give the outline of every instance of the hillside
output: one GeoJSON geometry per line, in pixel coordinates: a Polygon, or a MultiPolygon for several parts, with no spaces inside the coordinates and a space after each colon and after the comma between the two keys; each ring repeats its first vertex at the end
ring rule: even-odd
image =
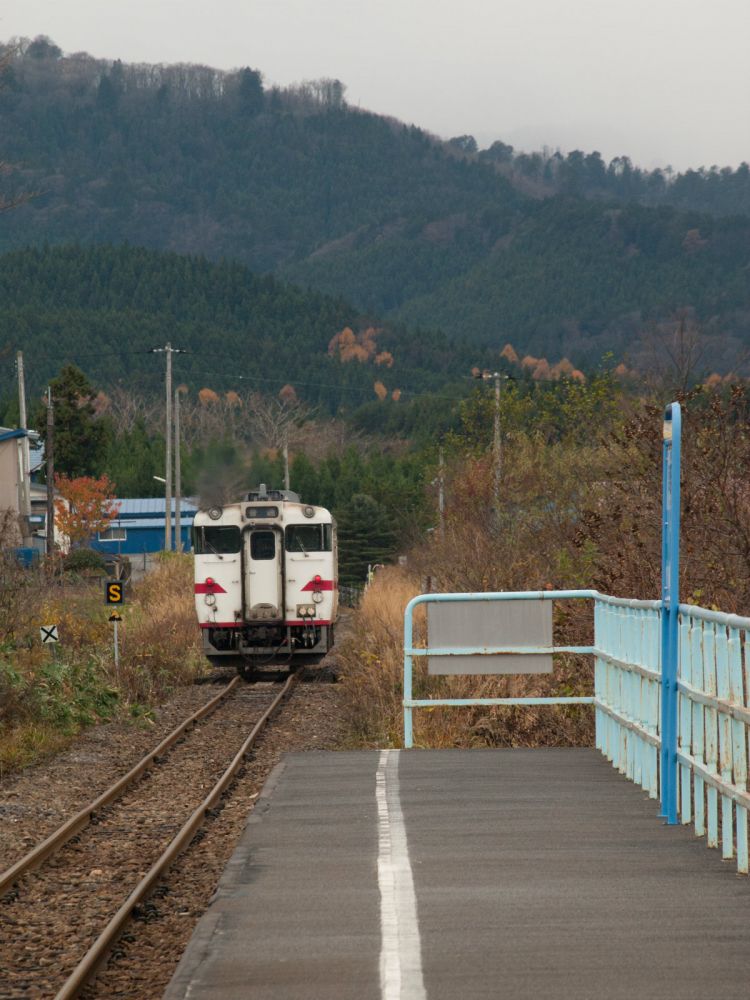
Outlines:
{"type": "Polygon", "coordinates": [[[488,165],[470,163],[417,129],[346,107],[340,85],[318,85],[290,91],[264,91],[258,72],[248,69],[232,74],[196,66],[114,66],[82,55],[59,59],[49,46],[30,50],[12,62],[0,100],[1,158],[17,166],[7,183],[40,192],[30,205],[3,220],[0,251],[39,240],[125,242],[214,257],[234,257],[258,271],[274,270],[368,226],[398,222],[404,213],[423,224],[438,215],[480,211],[493,202],[509,221],[519,199],[509,182],[488,165]]]}
{"type": "MultiPolygon", "coordinates": [[[[150,349],[168,342],[188,353],[175,356],[175,379],[196,389],[277,391],[291,383],[301,397],[332,412],[377,399],[373,387],[378,380],[391,392],[398,388],[405,397],[454,381],[476,364],[488,363],[490,355],[437,334],[426,338],[398,326],[370,327],[345,301],[283,284],[271,276],[258,277],[238,263],[211,263],[199,258],[130,247],[51,247],[18,251],[0,257],[0,356],[23,348],[31,393],[38,392],[65,362],[75,362],[100,386],[120,385],[156,393],[163,384],[163,358],[155,357],[150,349]],[[349,328],[351,343],[331,344],[332,339],[349,328]]],[[[12,394],[13,367],[6,361],[0,394],[12,394]]]]}
{"type": "MultiPolygon", "coordinates": [[[[538,157],[515,153],[501,141],[480,152],[469,136],[442,143],[417,128],[346,106],[342,84],[324,80],[285,90],[264,87],[260,72],[246,68],[230,74],[199,66],[126,66],[79,54],[66,57],[48,40],[24,44],[9,63],[0,95],[0,159],[7,162],[1,188],[5,197],[35,191],[27,205],[0,215],[0,250],[69,242],[129,244],[242,262],[251,268],[345,299],[359,312],[499,348],[510,339],[522,353],[569,355],[576,365],[594,364],[606,350],[638,358],[655,325],[689,309],[708,337],[707,367],[731,369],[750,340],[750,216],[726,214],[748,206],[749,170],[694,172],[678,177],[636,170],[624,157],[605,166],[598,154],[538,157]],[[694,206],[717,214],[696,214],[694,206]]],[[[424,351],[427,338],[404,337],[402,349],[424,351]]],[[[427,369],[439,364],[440,348],[436,346],[427,369]]]]}
{"type": "Polygon", "coordinates": [[[633,204],[618,207],[560,197],[540,203],[515,230],[511,239],[498,245],[476,265],[428,295],[408,301],[394,314],[407,323],[426,323],[478,341],[513,340],[530,353],[573,357],[578,364],[594,364],[608,351],[645,369],[644,353],[662,322],[689,307],[711,365],[727,371],[737,364],[750,344],[750,219],[721,219],[681,213],[670,207],[651,209],[633,204]]]}

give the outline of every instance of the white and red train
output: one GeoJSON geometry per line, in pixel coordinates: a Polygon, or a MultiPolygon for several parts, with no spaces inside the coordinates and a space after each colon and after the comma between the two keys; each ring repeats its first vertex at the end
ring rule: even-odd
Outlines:
{"type": "Polygon", "coordinates": [[[333,632],[338,612],[337,546],[335,521],[325,508],[301,503],[297,495],[289,491],[267,490],[264,484],[240,501],[197,511],[193,528],[195,579],[195,605],[206,655],[214,666],[236,666],[244,674],[263,664],[283,664],[320,659],[333,645],[333,632]]]}

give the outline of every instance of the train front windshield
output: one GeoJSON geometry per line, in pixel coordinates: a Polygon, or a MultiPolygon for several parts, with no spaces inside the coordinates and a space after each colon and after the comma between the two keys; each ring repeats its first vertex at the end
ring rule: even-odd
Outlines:
{"type": "Polygon", "coordinates": [[[241,535],[239,527],[233,526],[194,526],[193,531],[193,541],[195,554],[199,555],[210,554],[222,555],[227,554],[236,554],[240,552],[241,544],[241,535]]]}
{"type": "Polygon", "coordinates": [[[287,526],[285,534],[285,547],[288,552],[306,553],[313,552],[328,552],[332,550],[332,524],[297,524],[287,526]]]}

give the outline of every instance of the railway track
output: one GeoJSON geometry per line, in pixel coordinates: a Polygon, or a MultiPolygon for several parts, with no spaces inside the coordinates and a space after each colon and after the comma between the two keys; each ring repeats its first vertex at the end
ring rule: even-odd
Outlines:
{"type": "Polygon", "coordinates": [[[78,996],[105,961],[129,920],[141,910],[150,893],[220,804],[255,740],[296,683],[296,673],[283,683],[261,683],[248,687],[235,680],[186,720],[121,779],[0,876],[0,923],[5,927],[0,937],[0,966],[4,971],[1,997],[45,997],[70,998],[78,996]]]}

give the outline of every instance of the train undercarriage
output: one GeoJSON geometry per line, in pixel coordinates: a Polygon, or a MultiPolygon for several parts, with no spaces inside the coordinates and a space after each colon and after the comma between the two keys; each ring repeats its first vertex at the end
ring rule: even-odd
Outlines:
{"type": "Polygon", "coordinates": [[[213,666],[219,668],[234,667],[243,676],[248,677],[261,667],[287,667],[292,668],[296,665],[313,665],[321,661],[333,645],[333,629],[331,625],[319,625],[311,623],[290,625],[280,622],[258,625],[247,625],[236,628],[203,628],[203,651],[213,666]]]}

